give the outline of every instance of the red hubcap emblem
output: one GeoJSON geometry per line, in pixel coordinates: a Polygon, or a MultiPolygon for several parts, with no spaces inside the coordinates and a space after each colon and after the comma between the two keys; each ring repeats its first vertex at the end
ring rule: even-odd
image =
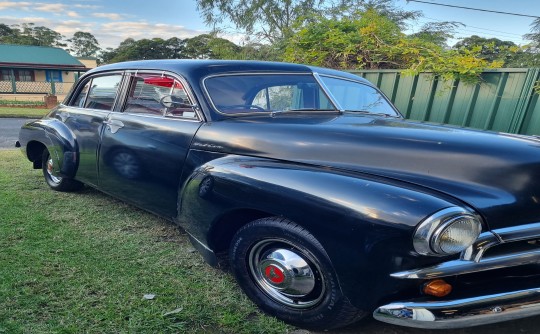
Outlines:
{"type": "Polygon", "coordinates": [[[285,276],[282,270],[274,265],[270,265],[265,268],[265,274],[268,279],[272,282],[276,284],[281,284],[285,280],[285,276]]]}

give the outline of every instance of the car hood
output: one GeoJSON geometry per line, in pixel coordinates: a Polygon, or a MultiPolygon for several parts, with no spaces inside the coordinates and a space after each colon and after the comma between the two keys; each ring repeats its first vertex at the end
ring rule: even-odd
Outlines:
{"type": "Polygon", "coordinates": [[[245,117],[207,124],[200,129],[193,143],[194,148],[244,155],[255,156],[337,168],[372,174],[404,181],[450,195],[470,205],[483,215],[491,228],[498,228],[540,221],[540,142],[533,137],[494,133],[411,121],[395,118],[353,114],[308,116],[290,113],[271,117],[245,117]]]}

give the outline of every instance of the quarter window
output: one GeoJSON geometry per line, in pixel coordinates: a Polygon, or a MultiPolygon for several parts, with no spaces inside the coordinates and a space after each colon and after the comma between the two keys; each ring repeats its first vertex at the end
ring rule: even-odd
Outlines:
{"type": "Polygon", "coordinates": [[[87,82],[79,92],[71,104],[73,106],[80,107],[103,110],[112,110],[118,91],[123,76],[119,74],[96,77],[87,82]]]}

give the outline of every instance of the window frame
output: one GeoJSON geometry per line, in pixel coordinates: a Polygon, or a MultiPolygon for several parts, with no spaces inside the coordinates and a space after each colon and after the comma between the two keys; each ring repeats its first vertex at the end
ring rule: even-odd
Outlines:
{"type": "MultiPolygon", "coordinates": [[[[273,111],[259,111],[251,112],[229,113],[222,112],[215,104],[208,90],[206,83],[208,79],[219,77],[246,76],[266,76],[270,75],[274,76],[278,75],[285,76],[283,75],[291,76],[296,75],[309,76],[314,78],[314,82],[318,84],[320,89],[325,95],[329,102],[333,105],[335,110],[329,111],[324,110],[320,112],[340,112],[339,106],[335,103],[335,99],[331,96],[325,86],[324,87],[316,76],[314,72],[283,72],[277,71],[275,72],[251,72],[221,73],[204,77],[202,81],[202,88],[206,98],[212,108],[217,114],[228,117],[235,117],[253,115],[258,115],[273,114],[277,112],[273,111]]],[[[256,97],[256,94],[251,97],[256,97]]]]}
{"type": "Polygon", "coordinates": [[[123,114],[144,117],[163,118],[179,120],[200,122],[205,120],[204,116],[188,82],[180,75],[171,72],[160,70],[150,70],[141,69],[137,70],[124,70],[124,78],[125,82],[122,96],[118,106],[118,110],[114,110],[115,112],[119,112],[123,114]],[[161,75],[170,77],[177,81],[182,85],[189,100],[194,107],[195,117],[188,117],[166,114],[165,112],[159,115],[158,114],[142,113],[133,113],[125,112],[130,92],[135,81],[135,78],[138,74],[161,75]]]}
{"type": "Polygon", "coordinates": [[[76,88],[74,89],[67,102],[66,106],[74,108],[89,110],[94,110],[104,112],[112,112],[116,110],[119,102],[120,97],[123,95],[123,91],[125,83],[124,71],[113,71],[109,72],[103,72],[94,74],[84,78],[84,79],[79,81],[76,88]],[[107,76],[111,76],[115,75],[120,75],[121,77],[120,83],[111,108],[110,110],[91,108],[86,107],[88,96],[88,94],[85,98],[83,106],[77,106],[72,104],[76,99],[79,95],[86,84],[90,82],[90,86],[91,88],[91,83],[95,78],[107,76]]]}
{"type": "MultiPolygon", "coordinates": [[[[354,113],[354,111],[347,111],[339,102],[332,93],[328,87],[324,82],[322,78],[324,77],[348,81],[363,85],[370,88],[374,89],[378,93],[379,93],[388,104],[395,113],[395,115],[388,115],[392,117],[403,118],[403,116],[400,111],[399,111],[385,94],[377,87],[371,84],[364,82],[360,80],[356,80],[352,78],[343,77],[335,75],[325,74],[319,73],[315,73],[318,80],[323,87],[327,94],[331,95],[331,100],[335,102],[339,108],[340,112],[354,113]]],[[[377,113],[373,113],[367,112],[374,115],[380,115],[377,113]]]]}

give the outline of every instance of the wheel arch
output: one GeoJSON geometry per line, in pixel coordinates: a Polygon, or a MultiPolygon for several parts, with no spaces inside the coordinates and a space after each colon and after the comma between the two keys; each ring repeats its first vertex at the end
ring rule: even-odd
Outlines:
{"type": "Polygon", "coordinates": [[[27,158],[34,163],[34,168],[40,168],[41,158],[41,154],[45,148],[49,151],[55,162],[55,172],[65,177],[72,178],[75,176],[78,167],[79,159],[78,144],[72,131],[68,129],[66,125],[59,120],[47,118],[31,122],[22,127],[19,135],[21,143],[26,151],[27,158]]]}

